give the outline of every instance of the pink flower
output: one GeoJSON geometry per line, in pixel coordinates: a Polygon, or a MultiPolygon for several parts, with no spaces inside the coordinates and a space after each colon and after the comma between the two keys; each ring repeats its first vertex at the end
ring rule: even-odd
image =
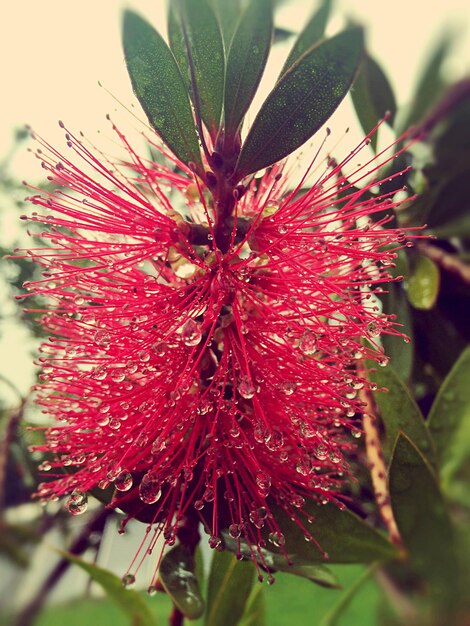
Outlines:
{"type": "MultiPolygon", "coordinates": [[[[356,392],[369,384],[356,371],[356,361],[365,357],[387,363],[377,339],[381,333],[400,334],[393,320],[380,312],[375,295],[390,278],[388,271],[405,236],[400,231],[384,227],[390,218],[374,217],[395,206],[388,194],[372,200],[368,195],[377,161],[367,162],[346,179],[342,174],[366,144],[366,140],[339,165],[329,159],[310,168],[299,185],[290,191],[288,165],[277,165],[237,189],[234,214],[226,221],[228,243],[223,251],[218,247],[208,187],[190,169],[162,149],[155,136],[148,141],[166,158],[166,166],[140,157],[114,127],[128,154],[128,162],[113,163],[79,138],[66,134],[71,157],[62,156],[41,139],[39,157],[57,189],[30,197],[39,212],[28,218],[41,225],[44,246],[28,252],[43,269],[43,279],[29,286],[34,293],[47,295],[50,306],[42,321],[51,336],[40,348],[42,371],[37,389],[38,404],[57,423],[46,429],[46,443],[35,449],[54,455],[42,468],[51,470],[51,479],[41,484],[38,495],[45,500],[65,496],[72,515],[85,511],[87,491],[115,487],[111,505],[155,526],[168,545],[174,543],[177,529],[185,517],[197,515],[207,528],[211,547],[221,547],[223,528],[234,538],[244,539],[256,551],[261,542],[261,528],[268,529],[276,546],[286,542],[270,509],[274,502],[296,519],[306,500],[336,501],[348,467],[347,458],[360,431],[361,404],[356,392]]],[[[156,539],[149,533],[144,554],[156,539]]]]}

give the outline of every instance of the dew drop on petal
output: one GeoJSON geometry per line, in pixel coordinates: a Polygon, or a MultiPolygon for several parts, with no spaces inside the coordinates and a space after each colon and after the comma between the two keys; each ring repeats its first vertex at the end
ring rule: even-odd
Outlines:
{"type": "Polygon", "coordinates": [[[201,328],[199,324],[190,318],[183,326],[182,331],[182,336],[183,342],[186,346],[190,347],[194,347],[200,343],[202,337],[202,333],[201,328]]]}
{"type": "Polygon", "coordinates": [[[122,491],[126,491],[130,490],[133,484],[133,479],[131,473],[126,470],[122,470],[117,476],[114,483],[117,490],[122,491]]]}
{"type": "Polygon", "coordinates": [[[245,399],[252,399],[255,394],[256,390],[251,380],[248,376],[243,376],[238,386],[238,390],[241,396],[245,399]]]}
{"type": "Polygon", "coordinates": [[[264,527],[267,516],[267,509],[264,507],[260,507],[252,510],[249,514],[249,518],[253,525],[260,529],[264,527]]]}
{"type": "Polygon", "coordinates": [[[307,356],[311,356],[314,355],[317,349],[317,339],[315,333],[307,329],[300,338],[299,343],[299,348],[302,353],[307,356]]]}
{"type": "Polygon", "coordinates": [[[160,499],[161,495],[161,488],[160,483],[155,474],[149,472],[144,475],[140,483],[139,488],[139,496],[142,501],[147,504],[152,504],[156,502],[160,499]]]}
{"type": "Polygon", "coordinates": [[[73,515],[80,515],[86,511],[88,502],[86,494],[79,491],[73,491],[66,503],[66,507],[69,513],[73,515]]]}
{"type": "Polygon", "coordinates": [[[128,573],[123,576],[121,580],[122,580],[122,584],[126,587],[129,587],[135,584],[135,576],[132,574],[128,573]]]}
{"type": "Polygon", "coordinates": [[[268,539],[274,546],[279,547],[284,546],[285,544],[285,536],[279,531],[274,531],[269,534],[268,539]]]}

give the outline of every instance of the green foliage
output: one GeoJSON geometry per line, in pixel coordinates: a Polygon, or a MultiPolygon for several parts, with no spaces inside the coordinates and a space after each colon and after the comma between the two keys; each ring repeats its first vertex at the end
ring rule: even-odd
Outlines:
{"type": "Polygon", "coordinates": [[[297,38],[288,56],[280,73],[280,77],[310,48],[319,42],[323,38],[327,23],[330,16],[332,4],[332,0],[323,0],[321,6],[312,16],[307,24],[297,38]]]}
{"type": "MultiPolygon", "coordinates": [[[[179,25],[180,39],[178,46],[178,57],[184,57],[180,50],[184,50],[185,60],[180,62],[180,68],[183,74],[187,72],[191,87],[190,92],[195,110],[199,112],[206,127],[215,139],[221,118],[224,90],[225,59],[223,39],[217,18],[208,0],[179,0],[178,5],[180,7],[181,21],[179,25]]],[[[175,28],[169,31],[174,42],[179,37],[174,34],[175,28]]],[[[178,21],[176,15],[173,23],[178,21]]],[[[174,13],[172,7],[169,14],[174,13]]]]}
{"type": "Polygon", "coordinates": [[[449,515],[435,475],[425,458],[407,437],[402,434],[398,437],[394,450],[389,473],[390,497],[395,519],[405,547],[409,552],[413,567],[431,588],[431,602],[449,610],[454,607],[458,597],[459,585],[458,566],[455,553],[454,534],[449,515]]]}
{"type": "Polygon", "coordinates": [[[160,35],[141,17],[130,11],[125,12],[123,27],[123,43],[127,66],[134,91],[151,124],[174,153],[185,163],[192,162],[202,168],[199,147],[190,104],[186,87],[177,64],[170,50],[160,35]]]}
{"type": "MultiPolygon", "coordinates": [[[[363,59],[357,79],[351,93],[354,106],[364,132],[368,134],[384,116],[388,111],[389,117],[387,121],[392,127],[397,109],[395,98],[392,88],[385,74],[380,66],[373,58],[366,54],[363,59]]],[[[371,147],[375,152],[377,145],[377,132],[371,138],[371,147]]]]}
{"type": "Polygon", "coordinates": [[[89,574],[90,578],[99,584],[108,595],[132,621],[133,626],[156,626],[148,606],[145,603],[141,595],[135,591],[124,588],[121,580],[110,572],[93,564],[87,562],[78,557],[68,553],[60,552],[63,557],[75,564],[89,574]]]}
{"type": "Polygon", "coordinates": [[[201,616],[204,611],[204,601],[201,594],[195,571],[195,560],[193,555],[188,548],[181,544],[179,544],[166,553],[162,560],[159,572],[161,582],[169,596],[182,613],[190,619],[195,619],[201,616]]]}
{"type": "Polygon", "coordinates": [[[266,99],[253,123],[243,146],[237,166],[237,177],[241,178],[246,175],[266,167],[282,159],[306,142],[330,117],[347,93],[354,79],[363,50],[363,34],[360,28],[352,28],[315,46],[302,56],[281,78],[266,99]]]}
{"type": "Polygon", "coordinates": [[[228,55],[225,94],[225,132],[231,137],[236,135],[245,114],[255,94],[265,67],[271,44],[273,29],[273,21],[271,0],[253,0],[242,16],[232,40],[228,55]]]}
{"type": "Polygon", "coordinates": [[[470,499],[468,491],[468,482],[470,471],[470,348],[466,348],[441,386],[428,417],[428,425],[437,449],[442,486],[446,494],[470,506],[470,499]]]}
{"type": "Polygon", "coordinates": [[[246,604],[252,588],[254,577],[254,568],[251,562],[239,561],[230,553],[225,551],[214,553],[208,585],[207,604],[207,609],[204,624],[208,626],[217,626],[222,623],[226,626],[236,626],[244,613],[246,604]]]}
{"type": "Polygon", "coordinates": [[[440,272],[438,266],[430,259],[422,255],[417,255],[413,260],[412,269],[411,273],[407,279],[405,285],[409,301],[415,308],[427,310],[433,308],[439,293],[440,279],[440,272]]]}

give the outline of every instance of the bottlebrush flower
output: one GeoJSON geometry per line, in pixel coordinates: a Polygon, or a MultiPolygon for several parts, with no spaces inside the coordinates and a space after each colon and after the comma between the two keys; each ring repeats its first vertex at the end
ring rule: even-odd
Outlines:
{"type": "MultiPolygon", "coordinates": [[[[388,270],[405,238],[400,231],[384,227],[390,218],[370,218],[396,205],[387,193],[373,200],[368,194],[379,162],[371,159],[346,179],[343,174],[367,143],[366,139],[340,164],[328,158],[310,167],[298,187],[289,190],[289,164],[274,165],[260,178],[246,180],[236,189],[234,213],[225,219],[225,244],[220,246],[210,196],[211,175],[204,181],[162,148],[156,136],[148,142],[166,158],[167,166],[139,156],[118,129],[113,127],[129,156],[127,161],[113,163],[81,138],[65,133],[71,157],[62,155],[40,138],[38,154],[55,191],[38,193],[29,198],[38,209],[29,219],[44,226],[39,235],[45,244],[28,251],[32,259],[43,267],[43,278],[27,288],[48,298],[49,305],[42,322],[52,337],[42,344],[37,402],[56,423],[46,430],[46,442],[34,449],[52,455],[43,466],[52,476],[39,487],[38,496],[45,500],[66,496],[68,510],[75,515],[85,511],[87,491],[115,487],[111,505],[153,526],[171,546],[185,517],[196,517],[206,526],[211,548],[222,547],[222,531],[249,544],[254,561],[261,560],[262,531],[279,547],[286,541],[271,511],[274,502],[301,524],[300,515],[306,499],[337,502],[356,435],[360,433],[361,404],[356,391],[370,384],[356,372],[357,361],[367,357],[384,364],[386,360],[377,338],[383,333],[399,334],[392,319],[380,312],[375,295],[391,279],[388,270]]],[[[151,550],[157,538],[149,532],[142,547],[143,554],[151,550]]],[[[314,540],[315,525],[304,533],[314,540]]]]}

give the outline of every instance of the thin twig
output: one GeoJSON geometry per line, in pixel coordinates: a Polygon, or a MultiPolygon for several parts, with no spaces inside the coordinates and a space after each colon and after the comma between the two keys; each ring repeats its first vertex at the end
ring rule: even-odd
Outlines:
{"type": "Polygon", "coordinates": [[[23,397],[18,408],[11,413],[8,419],[3,437],[0,441],[0,511],[2,511],[5,501],[5,490],[7,467],[10,447],[15,435],[18,425],[22,418],[26,401],[23,397]]]}
{"type": "Polygon", "coordinates": [[[416,247],[421,253],[429,258],[444,269],[458,275],[465,283],[470,283],[470,265],[461,260],[457,255],[448,252],[438,247],[427,242],[419,242],[416,247]]]}
{"type": "Polygon", "coordinates": [[[377,414],[375,404],[371,392],[366,389],[362,389],[359,393],[361,399],[365,406],[363,414],[363,426],[365,438],[365,446],[375,497],[380,515],[389,533],[391,541],[397,545],[402,546],[400,535],[394,517],[390,502],[390,498],[387,480],[387,472],[382,450],[381,440],[377,426],[377,414]]]}

